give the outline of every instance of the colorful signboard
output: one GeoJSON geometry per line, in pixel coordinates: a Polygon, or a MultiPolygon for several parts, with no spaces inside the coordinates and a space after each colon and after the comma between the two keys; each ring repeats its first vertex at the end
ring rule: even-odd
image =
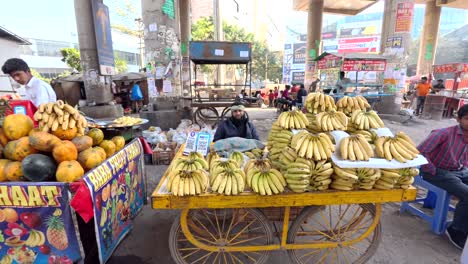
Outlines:
{"type": "Polygon", "coordinates": [[[92,6],[94,26],[99,66],[100,66],[100,75],[114,75],[115,71],[114,56],[113,51],[110,21],[109,15],[109,11],[108,7],[98,0],[92,0],[92,6]]]}
{"type": "Polygon", "coordinates": [[[385,71],[386,63],[386,61],[382,60],[350,60],[346,59],[343,61],[342,70],[345,71],[385,71]]]}
{"type": "Polygon", "coordinates": [[[468,72],[468,64],[458,63],[454,63],[456,64],[450,64],[434,65],[433,68],[433,72],[436,73],[447,73],[464,72],[468,72]]]}
{"type": "Polygon", "coordinates": [[[58,263],[70,264],[79,262],[82,258],[81,243],[78,238],[75,222],[69,204],[69,189],[67,184],[55,182],[43,182],[39,183],[23,182],[11,183],[1,183],[0,188],[0,263],[49,263],[53,264],[58,263]]]}
{"type": "Polygon", "coordinates": [[[306,47],[306,43],[296,43],[294,44],[293,45],[293,64],[304,63],[305,63],[306,47]]]}
{"type": "Polygon", "coordinates": [[[395,33],[411,32],[412,21],[414,12],[414,3],[410,2],[405,2],[407,3],[398,3],[397,6],[397,10],[395,26],[395,33]]]}
{"type": "Polygon", "coordinates": [[[304,83],[305,72],[303,71],[299,72],[292,72],[292,78],[291,83],[304,83]]]}
{"type": "Polygon", "coordinates": [[[379,52],[380,46],[380,37],[363,37],[361,38],[351,38],[339,39],[338,42],[338,53],[374,53],[379,52]]]}
{"type": "Polygon", "coordinates": [[[366,37],[371,36],[381,36],[382,22],[381,20],[370,20],[372,21],[354,22],[341,24],[339,31],[339,37],[342,38],[366,37]]]}
{"type": "Polygon", "coordinates": [[[124,148],[115,154],[102,164],[85,175],[84,179],[90,191],[93,201],[93,205],[96,235],[99,252],[99,258],[101,263],[105,263],[110,257],[120,242],[130,230],[133,225],[131,220],[141,209],[146,199],[146,193],[144,177],[144,159],[142,146],[137,138],[124,148]]]}
{"type": "Polygon", "coordinates": [[[341,57],[330,54],[329,54],[320,59],[317,64],[318,69],[323,69],[338,68],[341,66],[341,62],[342,58],[341,57]]]}

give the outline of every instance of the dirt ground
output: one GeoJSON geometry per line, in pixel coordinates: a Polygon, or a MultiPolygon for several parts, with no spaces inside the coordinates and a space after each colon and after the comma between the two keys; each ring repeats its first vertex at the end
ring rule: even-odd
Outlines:
{"type": "MultiPolygon", "coordinates": [[[[417,217],[406,213],[402,214],[399,213],[400,204],[392,203],[383,205],[383,215],[381,219],[382,229],[382,240],[376,254],[371,259],[368,263],[394,264],[415,263],[422,263],[426,264],[433,263],[458,263],[461,252],[453,246],[444,235],[440,236],[433,234],[428,223],[417,217]]],[[[170,255],[168,241],[170,227],[180,212],[176,210],[154,210],[149,203],[136,218],[134,229],[123,241],[114,254],[109,263],[174,263],[170,255]]],[[[403,124],[385,120],[386,126],[393,131],[404,131],[417,143],[421,142],[433,129],[445,127],[457,124],[454,119],[447,119],[439,121],[419,119],[415,118],[403,124]]],[[[256,127],[263,141],[267,138],[269,128],[277,115],[273,109],[248,109],[250,118],[256,127]]],[[[167,166],[148,166],[146,168],[148,180],[148,194],[151,195],[167,166]]],[[[268,263],[290,263],[287,253],[282,251],[271,253],[268,263]]]]}

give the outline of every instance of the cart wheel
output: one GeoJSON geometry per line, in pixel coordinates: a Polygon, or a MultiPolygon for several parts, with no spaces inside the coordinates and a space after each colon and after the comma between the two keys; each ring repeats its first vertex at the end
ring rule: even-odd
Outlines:
{"type": "Polygon", "coordinates": [[[222,112],[221,116],[221,120],[225,120],[227,118],[227,114],[230,112],[230,108],[232,107],[229,106],[227,107],[225,107],[222,112]]]}
{"type": "MultiPolygon", "coordinates": [[[[376,206],[369,204],[350,204],[346,205],[334,205],[318,207],[305,207],[293,223],[288,234],[288,243],[295,244],[309,244],[313,243],[319,246],[313,248],[288,250],[288,253],[293,263],[366,263],[373,255],[377,249],[381,239],[380,210],[376,213],[376,206]],[[342,243],[335,247],[327,247],[323,245],[319,247],[321,243],[342,243]],[[356,240],[356,242],[349,244],[350,240],[356,240]]],[[[380,203],[377,205],[380,209],[380,203]]]]}
{"type": "Polygon", "coordinates": [[[267,262],[270,251],[242,251],[228,252],[223,250],[222,247],[227,246],[242,246],[249,247],[272,244],[273,240],[273,232],[268,221],[262,212],[257,209],[201,209],[199,210],[189,210],[186,220],[188,228],[194,239],[203,244],[209,246],[214,247],[213,251],[208,251],[200,248],[194,245],[187,239],[182,230],[181,223],[182,219],[180,215],[174,222],[170,230],[169,245],[171,255],[175,262],[179,264],[198,263],[220,263],[224,264],[233,263],[249,263],[262,264],[267,262]]]}
{"type": "Polygon", "coordinates": [[[195,123],[201,126],[206,125],[210,126],[214,129],[218,124],[220,120],[219,119],[219,115],[215,107],[199,107],[194,114],[194,119],[195,123]]]}

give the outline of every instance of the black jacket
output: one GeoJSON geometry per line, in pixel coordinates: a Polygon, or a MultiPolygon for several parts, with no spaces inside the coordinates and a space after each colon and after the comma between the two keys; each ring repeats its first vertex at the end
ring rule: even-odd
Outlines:
{"type": "Polygon", "coordinates": [[[297,101],[298,103],[302,103],[302,98],[303,96],[307,96],[307,92],[306,90],[301,88],[298,92],[297,95],[297,101]]]}
{"type": "Polygon", "coordinates": [[[248,139],[254,139],[259,140],[259,137],[255,128],[251,122],[246,118],[241,121],[242,123],[237,126],[233,123],[232,116],[220,123],[215,133],[213,141],[217,141],[222,139],[234,137],[240,137],[248,139]]]}

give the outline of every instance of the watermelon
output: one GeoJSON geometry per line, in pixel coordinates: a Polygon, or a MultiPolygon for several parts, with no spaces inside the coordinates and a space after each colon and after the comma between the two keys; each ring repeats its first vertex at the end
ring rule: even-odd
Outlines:
{"type": "Polygon", "coordinates": [[[25,178],[31,181],[37,182],[53,180],[57,169],[57,166],[54,160],[50,157],[46,155],[42,154],[31,154],[26,157],[22,162],[22,170],[25,178]]]}

